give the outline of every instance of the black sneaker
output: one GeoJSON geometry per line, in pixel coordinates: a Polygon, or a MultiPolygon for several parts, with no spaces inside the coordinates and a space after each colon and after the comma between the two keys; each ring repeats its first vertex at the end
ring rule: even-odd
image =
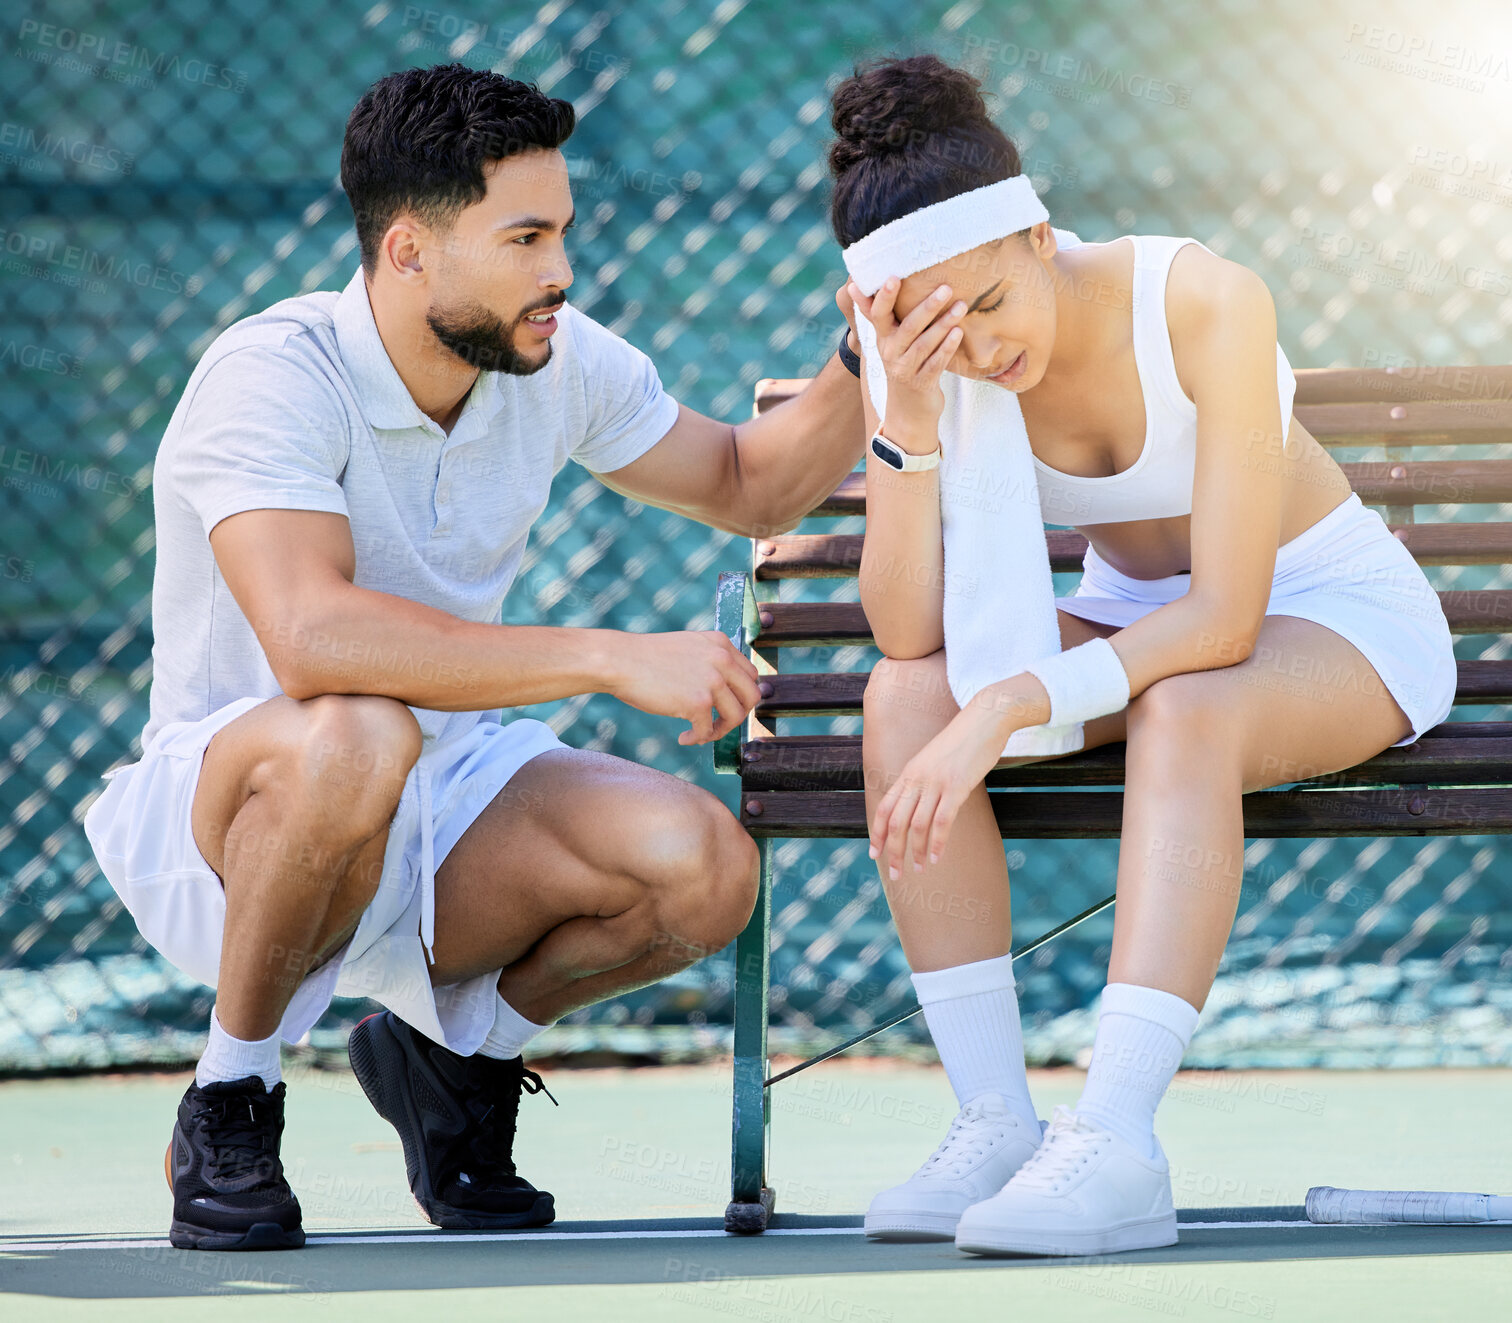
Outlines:
{"type": "Polygon", "coordinates": [[[546,1089],[538,1074],[525,1068],[521,1057],[503,1061],[479,1055],[464,1057],[434,1042],[385,1010],[360,1021],[349,1038],[349,1057],[359,1083],[376,1110],[395,1127],[401,1139],[410,1188],[425,1217],[435,1225],[449,1229],[508,1229],[547,1225],[555,1216],[553,1196],[517,1176],[512,1151],[521,1091],[536,1093],[546,1089]]]}
{"type": "Polygon", "coordinates": [[[281,1082],[269,1093],[257,1075],[233,1081],[211,1083],[203,1087],[191,1083],[179,1104],[177,1120],[165,1159],[165,1169],[174,1198],[169,1244],[180,1249],[241,1250],[296,1248],[305,1245],[300,1206],[284,1176],[279,1150],[284,1123],[285,1084],[281,1082]]]}

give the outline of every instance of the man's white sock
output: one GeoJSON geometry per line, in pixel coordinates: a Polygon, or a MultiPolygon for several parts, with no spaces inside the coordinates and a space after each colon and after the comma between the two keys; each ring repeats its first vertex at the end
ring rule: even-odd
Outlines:
{"type": "Polygon", "coordinates": [[[281,1081],[280,1037],[278,1030],[264,1040],[241,1040],[233,1037],[224,1030],[216,1012],[212,1008],[208,1044],[196,1068],[196,1084],[203,1088],[207,1083],[237,1080],[255,1075],[261,1078],[269,1092],[281,1081]]]}
{"type": "Polygon", "coordinates": [[[928,1026],[960,1106],[986,1092],[1001,1094],[1011,1110],[1020,1115],[1033,1134],[1038,1135],[1039,1125],[1027,1084],[1022,1033],[1011,955],[1005,955],[941,970],[912,974],[912,980],[928,1026]]]}
{"type": "Polygon", "coordinates": [[[550,1025],[539,1025],[528,1020],[507,1003],[501,995],[496,994],[496,1010],[493,1025],[484,1041],[477,1050],[479,1054],[493,1058],[507,1060],[521,1055],[523,1047],[550,1025]]]}
{"type": "Polygon", "coordinates": [[[1177,1069],[1200,1017],[1193,1005],[1171,993],[1138,985],[1110,983],[1103,990],[1091,1064],[1076,1111],[1125,1139],[1148,1158],[1155,1155],[1153,1116],[1177,1069]]]}

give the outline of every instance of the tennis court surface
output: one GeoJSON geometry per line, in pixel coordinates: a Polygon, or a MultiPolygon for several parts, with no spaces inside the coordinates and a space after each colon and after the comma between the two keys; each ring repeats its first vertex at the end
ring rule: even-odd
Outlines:
{"type": "MultiPolygon", "coordinates": [[[[1179,1246],[1091,1260],[979,1259],[944,1244],[875,1245],[860,1235],[861,1214],[874,1191],[904,1177],[942,1137],[955,1106],[942,1070],[875,1059],[826,1064],[776,1087],[772,1122],[778,1217],[765,1237],[729,1238],[720,1229],[728,1178],[728,1069],[720,1065],[546,1072],[559,1109],[540,1096],[523,1100],[517,1156],[522,1174],[555,1193],[559,1220],[543,1230],[505,1235],[441,1232],[425,1224],[409,1198],[396,1136],[368,1106],[349,1073],[292,1068],[284,1162],[303,1207],[309,1244],[303,1251],[241,1255],[180,1252],[166,1246],[169,1199],[161,1159],[187,1072],[0,1082],[0,1310],[6,1318],[200,1318],[211,1295],[217,1317],[262,1316],[277,1295],[285,1317],[417,1318],[427,1310],[548,1319],[815,1319],[873,1323],[920,1318],[986,1318],[1005,1308],[1036,1318],[1490,1319],[1512,1317],[1512,1227],[1324,1227],[1307,1225],[1300,1207],[1309,1185],[1512,1191],[1512,1149],[1501,1139],[1512,1092],[1512,1071],[1190,1072],[1179,1075],[1158,1116],[1183,1226],[1179,1246]]],[[[1083,1074],[1069,1069],[1031,1072],[1040,1113],[1077,1099],[1083,1074]]]]}

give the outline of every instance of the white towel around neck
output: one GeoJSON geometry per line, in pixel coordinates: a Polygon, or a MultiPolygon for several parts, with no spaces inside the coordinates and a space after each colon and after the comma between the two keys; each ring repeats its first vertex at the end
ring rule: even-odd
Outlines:
{"type": "MultiPolygon", "coordinates": [[[[944,631],[948,681],[955,701],[961,709],[986,686],[1022,673],[1026,665],[1062,651],[1033,456],[1016,394],[992,383],[947,372],[940,379],[945,404],[941,418],[940,509],[944,554],[944,631]]],[[[1000,756],[1051,756],[1080,750],[1084,743],[1083,725],[1078,723],[1020,728],[1010,736],[1000,756]]],[[[871,322],[858,311],[857,330],[862,346],[867,387],[878,419],[885,420],[887,384],[871,322]]],[[[1053,229],[1059,249],[1077,247],[1082,242],[1070,231],[1053,229]]]]}

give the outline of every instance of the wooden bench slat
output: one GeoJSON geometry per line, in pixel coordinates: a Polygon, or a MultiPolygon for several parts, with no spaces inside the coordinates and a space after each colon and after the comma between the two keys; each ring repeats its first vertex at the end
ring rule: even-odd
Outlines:
{"type": "Polygon", "coordinates": [[[1457,366],[1370,369],[1342,368],[1293,370],[1297,381],[1296,402],[1304,404],[1428,400],[1512,400],[1512,366],[1457,366]]]}
{"type": "MultiPolygon", "coordinates": [[[[855,577],[859,570],[864,539],[863,534],[785,534],[756,542],[754,574],[760,580],[855,577]]],[[[1502,564],[1512,562],[1512,523],[1444,523],[1391,525],[1393,534],[1406,545],[1420,565],[1502,564]]],[[[1049,560],[1052,572],[1080,572],[1088,543],[1083,535],[1067,529],[1047,529],[1045,534],[1049,560]]]]}
{"type": "MultiPolygon", "coordinates": [[[[762,629],[753,644],[758,648],[852,646],[872,644],[871,631],[860,602],[816,603],[787,603],[761,602],[762,629]]],[[[1438,594],[1452,632],[1469,635],[1506,632],[1512,625],[1512,590],[1502,589],[1444,591],[1438,594]]]]}
{"type": "MultiPolygon", "coordinates": [[[[1461,721],[1447,720],[1423,732],[1421,742],[1441,739],[1466,740],[1492,740],[1512,737],[1512,723],[1504,721],[1461,721]]],[[[854,739],[858,736],[826,733],[814,735],[797,735],[763,736],[745,743],[765,747],[760,741],[773,740],[782,745],[797,748],[828,746],[839,740],[854,739]]]]}
{"type": "MultiPolygon", "coordinates": [[[[1342,368],[1320,369],[1294,369],[1297,386],[1293,407],[1345,403],[1404,403],[1418,401],[1481,401],[1504,402],[1512,399],[1512,366],[1423,366],[1406,369],[1389,368],[1377,369],[1342,368]]],[[[766,411],[803,390],[811,378],[764,378],[755,384],[755,405],[758,412],[766,411]]]]}
{"type": "Polygon", "coordinates": [[[1503,564],[1512,562],[1512,522],[1440,522],[1390,526],[1394,535],[1405,544],[1419,565],[1448,565],[1503,564]]]}
{"type": "MultiPolygon", "coordinates": [[[[1460,835],[1512,833],[1512,787],[1454,787],[1433,790],[1407,787],[1366,790],[1294,790],[1258,792],[1243,796],[1245,838],[1306,838],[1351,836],[1460,835]]],[[[1122,792],[1028,791],[989,796],[1003,839],[1117,838],[1122,827],[1122,792]]],[[[868,829],[864,791],[779,792],[742,792],[740,822],[753,836],[792,838],[866,838],[868,829]]]]}
{"type": "MultiPolygon", "coordinates": [[[[1467,459],[1463,460],[1417,460],[1350,462],[1340,464],[1351,486],[1365,504],[1400,506],[1512,502],[1512,459],[1467,459]]],[[[859,471],[846,475],[834,493],[810,513],[810,517],[865,516],[865,472],[859,471]]]]}
{"type": "MultiPolygon", "coordinates": [[[[1297,373],[1298,388],[1293,407],[1294,416],[1323,445],[1333,447],[1388,444],[1396,446],[1498,444],[1512,440],[1512,388],[1505,368],[1480,370],[1489,374],[1463,391],[1410,384],[1398,378],[1382,377],[1385,388],[1378,392],[1297,373]]],[[[757,384],[756,411],[762,414],[802,390],[808,379],[768,380],[757,384]]]]}
{"type": "MultiPolygon", "coordinates": [[[[851,715],[860,711],[869,672],[840,672],[836,673],[791,673],[762,676],[762,684],[769,687],[769,696],[761,700],[754,710],[755,717],[763,723],[779,717],[851,715]]],[[[1459,660],[1456,700],[1457,704],[1495,704],[1512,702],[1512,660],[1459,660]]]]}
{"type": "Polygon", "coordinates": [[[1486,589],[1466,591],[1461,590],[1445,591],[1438,594],[1451,632],[1468,635],[1506,632],[1512,625],[1512,590],[1486,589]]]}
{"type": "MultiPolygon", "coordinates": [[[[1483,723],[1499,727],[1501,734],[1488,738],[1459,738],[1447,732],[1430,738],[1427,733],[1414,745],[1388,749],[1356,766],[1316,779],[1317,784],[1338,787],[1408,783],[1416,785],[1476,784],[1512,778],[1512,723],[1483,723]]],[[[759,739],[746,742],[741,749],[742,788],[749,791],[847,791],[864,789],[861,736],[832,736],[759,739]]],[[[1122,742],[1022,766],[989,771],[985,781],[989,788],[1123,786],[1126,749],[1122,742]]],[[[1288,778],[1294,781],[1314,781],[1300,774],[1288,778]]]]}
{"type": "Polygon", "coordinates": [[[1512,459],[1478,459],[1474,460],[1421,460],[1350,462],[1341,464],[1352,488],[1365,504],[1402,506],[1419,505],[1496,503],[1512,501],[1512,459]]]}
{"type": "Polygon", "coordinates": [[[1512,440],[1512,399],[1451,401],[1429,400],[1400,403],[1377,402],[1305,404],[1294,407],[1294,416],[1320,443],[1330,447],[1387,444],[1405,446],[1460,444],[1498,444],[1512,440]]]}

